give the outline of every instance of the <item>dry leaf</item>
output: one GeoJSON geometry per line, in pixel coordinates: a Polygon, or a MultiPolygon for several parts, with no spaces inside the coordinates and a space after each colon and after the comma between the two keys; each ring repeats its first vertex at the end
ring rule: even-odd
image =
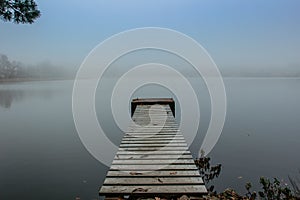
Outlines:
{"type": "Polygon", "coordinates": [[[130,175],[142,175],[144,173],[134,172],[130,172],[130,175]]]}
{"type": "Polygon", "coordinates": [[[139,188],[135,188],[132,192],[132,193],[137,192],[147,192],[148,190],[149,189],[139,188]]]}

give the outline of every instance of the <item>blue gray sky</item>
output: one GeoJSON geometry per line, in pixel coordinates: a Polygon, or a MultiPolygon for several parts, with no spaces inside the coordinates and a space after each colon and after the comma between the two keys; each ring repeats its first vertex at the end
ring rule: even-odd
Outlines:
{"type": "Polygon", "coordinates": [[[99,43],[113,34],[129,29],[149,26],[170,28],[184,33],[192,37],[206,48],[221,70],[226,69],[242,70],[253,67],[271,70],[273,68],[293,68],[300,67],[300,0],[228,0],[224,1],[218,0],[147,0],[103,0],[56,0],[46,1],[38,0],[37,2],[42,15],[33,25],[18,25],[0,21],[0,53],[8,55],[10,59],[32,64],[48,61],[56,65],[62,65],[76,69],[91,50],[99,43]]]}

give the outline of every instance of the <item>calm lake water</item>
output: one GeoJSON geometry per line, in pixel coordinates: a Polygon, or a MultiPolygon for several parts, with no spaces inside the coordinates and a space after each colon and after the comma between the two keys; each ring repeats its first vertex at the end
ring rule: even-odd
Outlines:
{"type": "MultiPolygon", "coordinates": [[[[108,169],[90,155],[82,144],[76,131],[72,114],[72,81],[51,81],[47,82],[32,82],[1,84],[0,89],[0,200],[18,200],[22,199],[39,200],[65,200],[79,197],[83,200],[98,199],[98,190],[104,180],[108,169]]],[[[273,78],[265,79],[224,78],[228,102],[226,122],[221,136],[217,144],[209,156],[212,157],[213,163],[222,163],[223,168],[220,176],[215,182],[218,191],[230,187],[234,188],[240,192],[245,193],[244,186],[247,181],[251,181],[257,187],[259,176],[277,177],[287,182],[288,175],[299,176],[300,160],[299,154],[300,150],[300,79],[281,79],[273,78]]],[[[122,133],[114,124],[110,110],[109,91],[111,92],[111,86],[107,85],[97,92],[96,103],[98,119],[105,127],[106,132],[111,133],[110,138],[117,145],[121,141],[122,133]]],[[[195,157],[197,154],[210,119],[210,105],[207,91],[202,82],[197,90],[197,95],[200,100],[201,120],[199,131],[196,139],[190,148],[195,157]]],[[[164,88],[147,86],[134,93],[138,97],[146,97],[152,96],[167,97],[173,95],[164,88]]],[[[176,116],[180,116],[180,108],[176,116]]],[[[199,80],[193,80],[195,85],[199,80]]]]}

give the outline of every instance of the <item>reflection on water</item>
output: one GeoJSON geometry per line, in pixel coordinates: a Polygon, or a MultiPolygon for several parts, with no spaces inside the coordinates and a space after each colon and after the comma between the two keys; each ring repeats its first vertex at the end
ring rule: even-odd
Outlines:
{"type": "Polygon", "coordinates": [[[16,103],[23,101],[37,98],[38,99],[51,100],[51,97],[52,99],[54,95],[60,95],[60,93],[63,93],[66,88],[62,87],[54,87],[53,83],[49,85],[49,82],[39,82],[35,83],[24,83],[10,84],[6,84],[0,85],[0,107],[6,108],[10,108],[11,107],[16,103]]]}
{"type": "MultiPolygon", "coordinates": [[[[20,83],[0,85],[0,199],[18,200],[23,199],[37,200],[42,199],[47,200],[58,199],[56,200],[74,199],[78,196],[82,199],[98,199],[98,190],[105,178],[108,168],[97,161],[88,153],[82,144],[76,131],[72,114],[72,81],[51,81],[45,82],[20,83]]],[[[217,181],[213,182],[218,192],[228,187],[233,187],[243,194],[245,182],[257,183],[258,177],[263,175],[267,177],[278,177],[286,180],[288,175],[298,174],[297,170],[300,166],[299,154],[300,128],[299,120],[300,112],[300,79],[225,79],[225,83],[228,101],[227,114],[225,125],[219,141],[209,156],[215,161],[222,164],[222,173],[217,181]]],[[[97,90],[96,99],[97,116],[109,139],[118,145],[123,134],[114,123],[110,108],[110,97],[108,93],[112,90],[110,82],[104,82],[105,88],[97,90]]],[[[194,156],[197,154],[210,119],[210,112],[209,95],[204,87],[199,87],[197,92],[200,102],[201,121],[197,137],[190,149],[194,156]]],[[[147,91],[141,90],[136,93],[134,97],[152,97],[161,93],[168,97],[164,90],[153,89],[149,87],[147,91]]],[[[194,85],[199,86],[199,79],[194,79],[194,85]]],[[[176,113],[176,119],[181,115],[176,113]]]]}
{"type": "Polygon", "coordinates": [[[0,106],[5,108],[9,108],[15,103],[19,101],[21,101],[27,98],[33,98],[38,97],[46,99],[52,98],[54,90],[31,90],[27,91],[21,90],[6,90],[8,89],[1,90],[0,88],[0,106]]]}
{"type": "Polygon", "coordinates": [[[4,90],[0,90],[0,106],[4,107],[5,108],[10,108],[12,104],[13,101],[17,101],[24,98],[24,92],[22,91],[18,91],[4,90]]]}

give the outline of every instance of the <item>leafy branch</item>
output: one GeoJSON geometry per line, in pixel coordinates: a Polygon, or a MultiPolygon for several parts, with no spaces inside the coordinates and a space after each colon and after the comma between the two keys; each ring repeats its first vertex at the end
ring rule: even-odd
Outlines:
{"type": "Polygon", "coordinates": [[[12,21],[17,24],[21,23],[25,24],[26,23],[32,24],[41,14],[37,7],[37,5],[34,0],[0,0],[0,18],[4,21],[12,21]]]}

